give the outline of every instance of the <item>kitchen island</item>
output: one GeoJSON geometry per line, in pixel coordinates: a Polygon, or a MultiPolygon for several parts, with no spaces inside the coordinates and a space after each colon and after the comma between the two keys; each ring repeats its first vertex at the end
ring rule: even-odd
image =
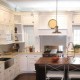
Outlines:
{"type": "MultiPolygon", "coordinates": [[[[67,80],[67,74],[68,68],[68,64],[72,64],[71,60],[69,59],[71,58],[66,58],[62,57],[64,58],[58,58],[60,59],[56,62],[53,62],[52,59],[52,57],[43,57],[41,58],[37,61],[35,65],[36,73],[36,80],[45,80],[45,64],[49,64],[54,65],[64,64],[65,66],[65,80],[67,80]]],[[[80,62],[78,63],[77,63],[80,67],[80,62]]],[[[76,62],[74,63],[76,64],[76,62]]]]}

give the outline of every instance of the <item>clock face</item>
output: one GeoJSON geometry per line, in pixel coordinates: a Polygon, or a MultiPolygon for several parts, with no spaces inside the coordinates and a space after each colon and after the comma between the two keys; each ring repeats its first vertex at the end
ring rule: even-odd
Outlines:
{"type": "Polygon", "coordinates": [[[54,19],[50,19],[48,23],[48,26],[52,29],[54,29],[56,26],[56,20],[54,19]]]}

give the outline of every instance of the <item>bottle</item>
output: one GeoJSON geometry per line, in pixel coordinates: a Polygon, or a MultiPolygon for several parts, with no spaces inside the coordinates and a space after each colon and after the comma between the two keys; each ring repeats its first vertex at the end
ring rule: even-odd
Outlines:
{"type": "Polygon", "coordinates": [[[31,45],[29,48],[30,53],[31,52],[33,52],[33,49],[31,45]]]}
{"type": "Polygon", "coordinates": [[[15,29],[15,33],[17,33],[17,27],[15,27],[14,31],[15,29]]]}

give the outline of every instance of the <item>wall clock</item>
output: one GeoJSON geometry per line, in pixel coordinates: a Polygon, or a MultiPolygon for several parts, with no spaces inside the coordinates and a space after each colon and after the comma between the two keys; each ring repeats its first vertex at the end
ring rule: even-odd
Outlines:
{"type": "Polygon", "coordinates": [[[48,23],[48,26],[52,29],[54,29],[55,28],[57,23],[55,19],[50,19],[48,23]]]}

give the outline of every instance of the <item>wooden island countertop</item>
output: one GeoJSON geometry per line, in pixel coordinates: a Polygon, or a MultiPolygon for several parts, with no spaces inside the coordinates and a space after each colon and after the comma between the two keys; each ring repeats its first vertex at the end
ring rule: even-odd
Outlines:
{"type": "Polygon", "coordinates": [[[54,65],[61,64],[68,64],[69,62],[67,58],[58,58],[60,59],[56,62],[53,62],[52,59],[52,57],[42,57],[34,64],[37,65],[41,65],[50,64],[54,65]]]}

